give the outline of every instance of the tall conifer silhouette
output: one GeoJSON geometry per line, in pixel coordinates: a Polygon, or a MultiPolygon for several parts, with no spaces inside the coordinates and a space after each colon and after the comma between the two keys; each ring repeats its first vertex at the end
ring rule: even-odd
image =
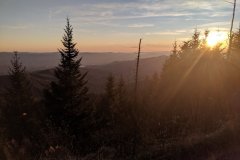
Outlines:
{"type": "MultiPolygon", "coordinates": [[[[85,79],[87,73],[83,73],[80,71],[81,61],[82,59],[78,57],[79,52],[76,48],[76,43],[73,42],[73,28],[70,24],[68,17],[67,19],[67,23],[64,29],[65,33],[62,40],[63,47],[65,48],[59,49],[61,56],[61,61],[57,68],[56,66],[55,73],[56,81],[52,82],[51,83],[50,89],[45,92],[45,99],[46,107],[48,118],[53,125],[57,128],[64,130],[64,133],[69,135],[74,143],[80,142],[85,131],[83,128],[86,124],[85,120],[88,116],[88,110],[89,108],[87,104],[88,100],[88,89],[86,86],[87,81],[85,79]]],[[[72,142],[68,139],[66,143],[70,144],[72,142]]]]}
{"type": "Polygon", "coordinates": [[[20,61],[20,59],[17,53],[16,51],[11,61],[11,66],[9,70],[10,81],[10,85],[6,90],[4,97],[5,101],[6,101],[6,105],[3,109],[3,119],[7,138],[9,138],[17,140],[17,142],[21,143],[22,139],[31,137],[31,119],[33,115],[32,114],[33,109],[32,109],[34,101],[33,98],[29,81],[26,74],[25,68],[20,61]]]}

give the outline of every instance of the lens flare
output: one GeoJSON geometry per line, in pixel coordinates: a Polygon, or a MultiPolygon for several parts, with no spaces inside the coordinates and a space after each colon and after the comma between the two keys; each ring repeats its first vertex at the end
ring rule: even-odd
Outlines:
{"type": "Polygon", "coordinates": [[[207,38],[207,42],[208,46],[213,47],[217,45],[218,44],[226,45],[226,40],[228,39],[228,35],[227,32],[223,32],[220,31],[216,32],[210,32],[207,38]]]}

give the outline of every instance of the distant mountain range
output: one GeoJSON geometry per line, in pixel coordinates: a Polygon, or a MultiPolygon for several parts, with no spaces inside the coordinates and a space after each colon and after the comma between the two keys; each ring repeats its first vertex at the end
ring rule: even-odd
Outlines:
{"type": "MultiPolygon", "coordinates": [[[[59,63],[60,55],[60,54],[56,52],[48,53],[32,53],[20,52],[19,54],[22,62],[24,66],[26,66],[27,70],[31,72],[33,71],[42,70],[53,68],[59,63]]],[[[86,53],[80,53],[80,55],[79,56],[83,58],[82,60],[82,64],[83,66],[96,65],[102,65],[110,63],[117,61],[125,61],[134,60],[136,57],[136,53],[113,53],[109,52],[101,53],[94,53],[88,52],[90,53],[84,52],[86,53]]],[[[0,52],[0,75],[8,74],[8,70],[10,65],[10,61],[12,57],[13,53],[7,52],[0,52]]],[[[140,58],[144,58],[157,57],[163,55],[167,55],[170,53],[168,52],[150,52],[146,53],[142,53],[140,58]]]]}
{"type": "MultiPolygon", "coordinates": [[[[87,77],[88,82],[88,86],[91,92],[101,92],[104,88],[108,74],[113,74],[116,78],[123,77],[127,84],[132,84],[134,79],[136,60],[128,60],[126,61],[121,61],[113,62],[108,64],[96,65],[88,65],[81,68],[82,72],[88,72],[87,77]]],[[[144,58],[140,60],[139,72],[139,76],[140,80],[147,76],[152,76],[154,73],[161,74],[162,68],[166,59],[169,57],[164,55],[162,56],[148,58],[144,58]]],[[[38,71],[31,72],[29,76],[30,76],[34,89],[40,93],[42,89],[48,85],[50,81],[54,80],[54,71],[53,67],[50,69],[46,69],[38,71]]],[[[9,83],[9,77],[6,75],[2,75],[0,78],[0,93],[9,83]]],[[[46,59],[49,63],[51,61],[46,58],[51,56],[44,55],[47,56],[44,58],[38,55],[41,59],[37,63],[43,62],[46,59]]],[[[59,61],[55,61],[55,66],[59,61]]],[[[52,65],[48,64],[48,67],[51,67],[52,65]]],[[[56,55],[52,56],[53,60],[56,55]]],[[[29,63],[33,63],[31,64],[34,65],[33,61],[29,63]]],[[[87,56],[93,56],[91,54],[87,56]]],[[[97,52],[93,54],[98,54],[97,52]]],[[[35,55],[30,55],[34,57],[35,55]]],[[[110,61],[109,57],[108,61],[110,61]]],[[[113,61],[112,57],[111,61],[113,61]]]]}

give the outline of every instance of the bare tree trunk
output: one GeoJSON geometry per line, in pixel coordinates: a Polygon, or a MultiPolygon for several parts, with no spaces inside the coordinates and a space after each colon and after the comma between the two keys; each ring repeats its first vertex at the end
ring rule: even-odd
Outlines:
{"type": "Polygon", "coordinates": [[[141,43],[142,39],[140,39],[139,44],[138,52],[137,59],[136,69],[135,78],[135,86],[134,90],[135,94],[135,103],[137,99],[137,95],[138,83],[138,79],[139,65],[140,58],[141,48],[141,43]]]}
{"type": "Polygon", "coordinates": [[[236,0],[234,0],[233,7],[233,12],[231,24],[230,31],[230,35],[229,44],[228,53],[230,57],[231,55],[230,56],[231,53],[232,45],[233,33],[232,33],[234,22],[235,15],[236,5],[236,0]]]}

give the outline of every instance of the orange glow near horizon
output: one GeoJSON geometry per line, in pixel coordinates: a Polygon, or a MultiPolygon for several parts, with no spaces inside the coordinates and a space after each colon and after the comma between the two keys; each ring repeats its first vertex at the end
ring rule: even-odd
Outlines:
{"type": "MultiPolygon", "coordinates": [[[[137,52],[137,47],[132,46],[128,45],[117,45],[99,46],[92,46],[88,45],[86,46],[76,47],[78,48],[80,52],[137,52]]],[[[58,52],[58,48],[62,48],[55,45],[53,46],[56,46],[55,48],[52,46],[48,46],[40,47],[41,49],[40,48],[39,50],[39,46],[30,46],[32,47],[22,49],[21,46],[17,46],[13,47],[11,46],[7,46],[3,48],[1,48],[0,52],[10,52],[14,51],[23,52],[58,52]]],[[[142,51],[145,52],[155,52],[168,51],[172,49],[168,46],[162,46],[162,48],[160,44],[158,48],[156,45],[151,45],[145,44],[147,45],[142,45],[142,51]]]]}
{"type": "MultiPolygon", "coordinates": [[[[75,42],[77,43],[77,48],[81,52],[137,52],[138,48],[138,42],[140,37],[143,38],[142,49],[143,52],[153,52],[170,51],[174,40],[174,36],[162,35],[153,35],[122,33],[90,33],[83,31],[77,29],[76,25],[73,25],[74,29],[73,37],[75,42]]],[[[1,37],[0,40],[0,52],[10,52],[14,51],[25,52],[57,52],[58,48],[62,48],[61,40],[64,33],[61,27],[53,30],[50,28],[39,28],[36,30],[32,28],[28,29],[16,30],[8,29],[4,32],[0,30],[1,37]],[[47,32],[44,30],[51,30],[47,32]]],[[[61,25],[64,26],[65,24],[61,25]]]]}
{"type": "MultiPolygon", "coordinates": [[[[0,41],[0,52],[10,52],[14,51],[25,52],[57,52],[58,48],[62,48],[62,45],[60,41],[61,40],[49,39],[47,41],[35,40],[36,39],[30,40],[27,39],[22,41],[20,39],[16,38],[10,42],[10,40],[6,41],[0,41]]],[[[81,52],[137,52],[138,46],[137,42],[136,40],[136,44],[132,42],[131,43],[129,39],[127,42],[122,43],[119,41],[114,41],[112,42],[107,40],[100,42],[98,40],[94,39],[84,39],[78,40],[78,38],[75,42],[77,43],[77,48],[81,52]]],[[[142,51],[145,52],[153,52],[170,51],[171,49],[171,45],[172,41],[163,41],[159,40],[158,39],[159,43],[156,43],[156,41],[152,41],[148,39],[147,38],[145,42],[143,38],[142,51]]]]}

